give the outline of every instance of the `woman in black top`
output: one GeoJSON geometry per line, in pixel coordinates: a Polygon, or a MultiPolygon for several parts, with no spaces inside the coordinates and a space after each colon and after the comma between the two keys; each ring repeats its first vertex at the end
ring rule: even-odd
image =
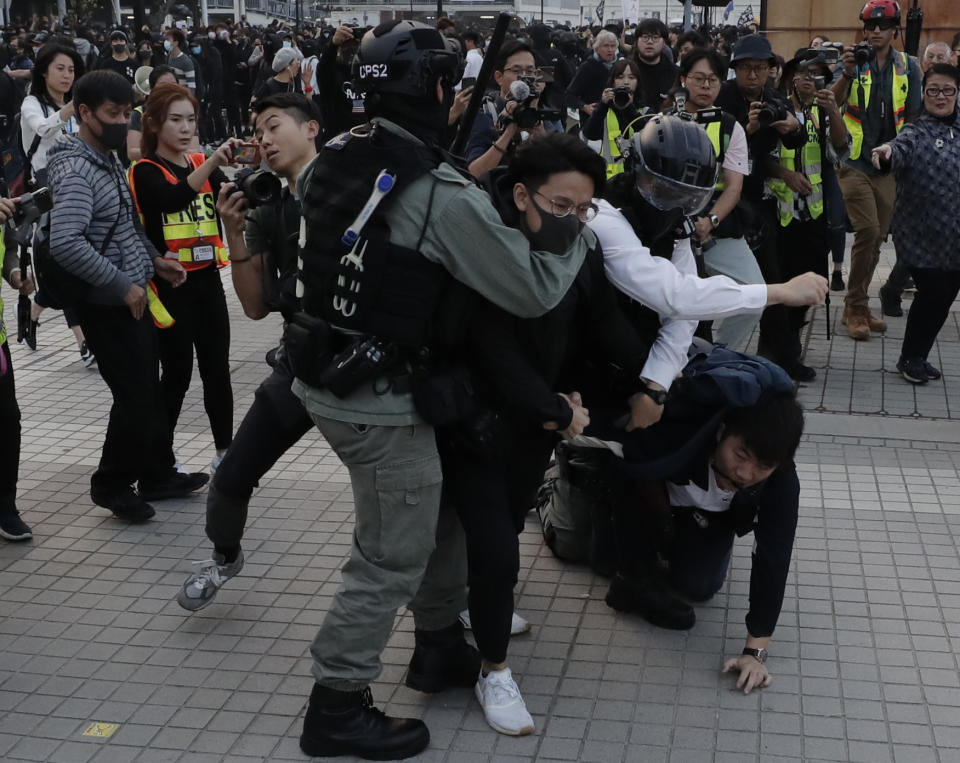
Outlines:
{"type": "Polygon", "coordinates": [[[233,400],[228,359],[230,331],[226,302],[218,268],[228,264],[215,207],[220,187],[227,180],[219,167],[233,163],[237,139],[228,140],[209,157],[188,152],[195,133],[198,103],[187,89],[177,84],[158,85],[147,100],[142,122],[142,159],[131,168],[130,184],[149,239],[165,257],[178,260],[188,272],[187,281],[177,289],[160,282],[156,285],[158,297],[176,323],[160,331],[161,381],[172,438],[192,374],[194,348],[203,386],[204,405],[211,425],[216,450],[212,463],[215,470],[233,437],[233,400]]]}

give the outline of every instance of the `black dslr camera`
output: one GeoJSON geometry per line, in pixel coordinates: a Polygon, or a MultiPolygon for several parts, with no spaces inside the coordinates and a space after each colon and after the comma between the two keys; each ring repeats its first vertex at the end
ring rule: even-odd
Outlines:
{"type": "Polygon", "coordinates": [[[633,102],[633,94],[628,86],[623,85],[615,88],[614,89],[613,103],[616,108],[621,109],[627,108],[633,102]]]}
{"type": "Polygon", "coordinates": [[[758,121],[762,124],[767,125],[784,120],[788,117],[786,106],[777,102],[765,102],[761,107],[758,116],[758,121]]]}
{"type": "Polygon", "coordinates": [[[876,54],[875,48],[870,44],[866,42],[861,42],[854,47],[853,51],[857,67],[865,67],[876,54]]]}
{"type": "Polygon", "coordinates": [[[44,187],[32,192],[22,194],[16,202],[16,209],[9,223],[13,237],[18,243],[29,244],[32,237],[33,225],[38,222],[43,215],[52,210],[53,206],[52,194],[48,188],[44,187]]]}
{"type": "Polygon", "coordinates": [[[262,205],[268,205],[278,203],[281,196],[282,186],[281,181],[273,174],[266,170],[256,170],[252,168],[247,168],[237,173],[233,180],[235,187],[230,193],[241,192],[247,200],[248,207],[252,209],[262,205]]]}

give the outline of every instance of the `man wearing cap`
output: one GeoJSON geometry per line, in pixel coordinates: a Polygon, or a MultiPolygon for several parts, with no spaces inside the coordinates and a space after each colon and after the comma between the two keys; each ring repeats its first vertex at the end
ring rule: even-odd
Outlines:
{"type": "Polygon", "coordinates": [[[295,92],[300,92],[297,81],[297,75],[300,71],[300,65],[304,55],[297,49],[292,47],[283,47],[278,50],[274,56],[272,64],[272,69],[275,73],[273,77],[265,80],[257,89],[254,94],[253,101],[259,100],[278,93],[295,92]]]}
{"type": "Polygon", "coordinates": [[[111,55],[103,59],[97,68],[112,70],[124,77],[132,86],[135,82],[135,74],[137,67],[137,62],[130,56],[126,36],[122,30],[114,30],[110,36],[111,55]]]}
{"type": "MultiPolygon", "coordinates": [[[[896,183],[893,174],[882,174],[871,164],[872,149],[892,140],[908,120],[919,112],[921,105],[921,71],[916,59],[892,48],[892,43],[899,34],[901,12],[899,4],[893,0],[871,0],[864,5],[860,15],[866,41],[873,51],[866,63],[859,65],[852,49],[845,52],[842,59],[843,74],[832,87],[838,102],[845,103],[844,121],[852,137],[850,156],[839,171],[838,176],[855,236],[851,251],[851,263],[843,318],[852,339],[868,340],[872,332],[884,332],[887,324],[870,313],[867,292],[879,259],[880,247],[890,227],[896,193],[896,183]]],[[[897,287],[897,300],[902,285],[888,283],[880,292],[883,302],[886,288],[897,287]]]]}
{"type": "MultiPolygon", "coordinates": [[[[766,282],[771,284],[783,281],[776,254],[776,207],[764,199],[764,184],[773,165],[769,158],[781,145],[790,150],[798,150],[804,145],[806,137],[785,96],[768,85],[768,77],[776,59],[768,40],[760,35],[752,34],[741,38],[734,49],[731,62],[737,76],[722,85],[715,105],[734,116],[746,132],[749,151],[748,174],[745,178],[739,207],[742,213],[746,236],[766,282]]],[[[812,377],[795,363],[799,353],[788,328],[787,313],[782,305],[773,305],[765,309],[761,318],[758,353],[781,365],[797,380],[807,381],[812,377]]]]}

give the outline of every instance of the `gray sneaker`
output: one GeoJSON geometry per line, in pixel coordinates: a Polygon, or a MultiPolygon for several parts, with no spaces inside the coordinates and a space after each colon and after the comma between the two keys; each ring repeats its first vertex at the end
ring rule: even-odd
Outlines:
{"type": "Polygon", "coordinates": [[[177,601],[182,608],[191,611],[197,611],[205,607],[213,601],[219,588],[228,580],[236,575],[243,569],[244,557],[241,550],[236,560],[231,563],[225,563],[223,556],[215,552],[212,559],[193,563],[201,568],[189,577],[182,587],[177,597],[177,601]]]}

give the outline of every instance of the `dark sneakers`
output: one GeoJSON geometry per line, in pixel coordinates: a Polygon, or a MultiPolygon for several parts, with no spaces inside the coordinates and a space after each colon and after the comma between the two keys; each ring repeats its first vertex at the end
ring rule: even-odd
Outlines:
{"type": "Polygon", "coordinates": [[[612,608],[619,611],[639,614],[650,623],[659,627],[675,630],[687,630],[693,627],[696,621],[695,613],[692,607],[669,590],[664,583],[652,579],[640,581],[628,578],[618,573],[612,580],[605,601],[612,608]]]}
{"type": "Polygon", "coordinates": [[[315,683],[309,702],[299,746],[306,755],[313,757],[329,757],[350,755],[369,760],[395,760],[411,757],[423,751],[429,744],[430,736],[426,725],[420,719],[393,718],[374,707],[370,688],[353,692],[340,692],[315,683]]]}
{"type": "Polygon", "coordinates": [[[11,541],[24,541],[32,538],[32,532],[30,528],[21,518],[17,510],[14,509],[10,512],[0,513],[0,537],[4,538],[11,541]]]}
{"type": "Polygon", "coordinates": [[[170,476],[159,482],[144,484],[142,479],[139,486],[140,497],[146,501],[154,501],[184,497],[204,486],[209,480],[209,473],[191,473],[171,472],[170,476]]]}
{"type": "Polygon", "coordinates": [[[130,487],[119,492],[112,494],[99,493],[91,489],[90,497],[95,504],[108,509],[118,518],[132,522],[144,522],[156,515],[153,507],[148,503],[130,487]]]}
{"type": "Polygon", "coordinates": [[[901,357],[898,361],[896,367],[906,381],[915,384],[924,384],[928,382],[937,380],[942,377],[941,371],[925,360],[913,359],[905,359],[901,357]]]}
{"type": "Polygon", "coordinates": [[[470,688],[475,685],[480,672],[481,658],[478,651],[464,640],[464,627],[458,619],[452,626],[434,631],[415,630],[415,649],[409,665],[405,683],[410,688],[426,693],[436,693],[451,687],[470,688]]]}

